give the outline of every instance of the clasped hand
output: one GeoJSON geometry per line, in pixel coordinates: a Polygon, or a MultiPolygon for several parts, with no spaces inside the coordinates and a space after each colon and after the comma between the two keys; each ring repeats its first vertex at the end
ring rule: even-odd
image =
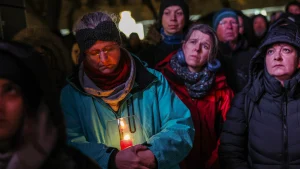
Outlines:
{"type": "Polygon", "coordinates": [[[154,154],[145,146],[140,144],[138,145],[137,145],[130,147],[118,152],[115,159],[116,167],[119,169],[155,169],[156,167],[156,162],[154,154]]]}

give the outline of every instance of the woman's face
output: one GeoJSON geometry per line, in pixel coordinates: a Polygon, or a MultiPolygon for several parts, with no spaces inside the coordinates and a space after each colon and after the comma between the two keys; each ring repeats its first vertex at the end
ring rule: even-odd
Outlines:
{"type": "Polygon", "coordinates": [[[120,49],[119,45],[115,42],[111,41],[97,41],[93,46],[86,51],[86,60],[89,65],[95,69],[99,70],[101,73],[105,74],[109,74],[113,72],[117,67],[119,63],[120,59],[120,49]]]}
{"type": "Polygon", "coordinates": [[[292,46],[288,44],[284,43],[279,43],[273,45],[267,49],[266,54],[266,67],[269,74],[277,79],[282,82],[282,81],[290,79],[297,69],[300,68],[300,63],[299,56],[297,56],[297,50],[292,46]]]}
{"type": "Polygon", "coordinates": [[[209,35],[202,33],[201,31],[195,30],[187,41],[184,42],[182,47],[185,57],[186,62],[188,67],[191,72],[197,72],[201,71],[202,67],[208,62],[209,55],[212,47],[212,40],[209,35]]]}
{"type": "Polygon", "coordinates": [[[15,134],[20,126],[24,110],[24,102],[23,97],[21,93],[21,90],[18,85],[14,84],[12,81],[0,78],[0,141],[9,141],[15,134]]]}
{"type": "Polygon", "coordinates": [[[162,17],[162,25],[164,29],[165,34],[170,35],[176,34],[177,33],[181,33],[185,24],[184,14],[183,11],[180,6],[168,6],[164,11],[162,17]]]}

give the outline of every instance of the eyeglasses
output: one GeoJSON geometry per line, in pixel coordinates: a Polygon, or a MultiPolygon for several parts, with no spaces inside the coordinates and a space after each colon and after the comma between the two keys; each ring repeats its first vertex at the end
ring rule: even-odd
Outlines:
{"type": "Polygon", "coordinates": [[[101,52],[105,53],[104,54],[104,55],[108,56],[112,54],[113,54],[113,51],[114,53],[119,45],[117,44],[111,44],[113,45],[106,46],[101,50],[94,50],[86,52],[87,57],[91,58],[92,59],[98,59],[100,55],[101,52]]]}
{"type": "Polygon", "coordinates": [[[238,26],[238,22],[236,21],[228,21],[230,22],[226,21],[220,21],[219,24],[220,25],[224,27],[225,25],[229,24],[233,26],[238,26]]]}

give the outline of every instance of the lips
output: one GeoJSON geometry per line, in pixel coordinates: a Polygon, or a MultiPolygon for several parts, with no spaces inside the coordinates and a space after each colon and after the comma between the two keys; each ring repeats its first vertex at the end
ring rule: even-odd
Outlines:
{"type": "Polygon", "coordinates": [[[167,26],[171,29],[173,29],[177,28],[177,25],[169,25],[167,26]]]}

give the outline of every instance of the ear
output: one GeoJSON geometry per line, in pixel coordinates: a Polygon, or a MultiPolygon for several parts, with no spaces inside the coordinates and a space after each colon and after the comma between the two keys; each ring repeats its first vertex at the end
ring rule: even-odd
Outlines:
{"type": "Polygon", "coordinates": [[[297,67],[299,70],[300,66],[300,58],[298,57],[297,56],[298,60],[298,63],[297,67]]]}
{"type": "Polygon", "coordinates": [[[185,47],[186,43],[184,40],[182,44],[182,49],[185,47]]]}

